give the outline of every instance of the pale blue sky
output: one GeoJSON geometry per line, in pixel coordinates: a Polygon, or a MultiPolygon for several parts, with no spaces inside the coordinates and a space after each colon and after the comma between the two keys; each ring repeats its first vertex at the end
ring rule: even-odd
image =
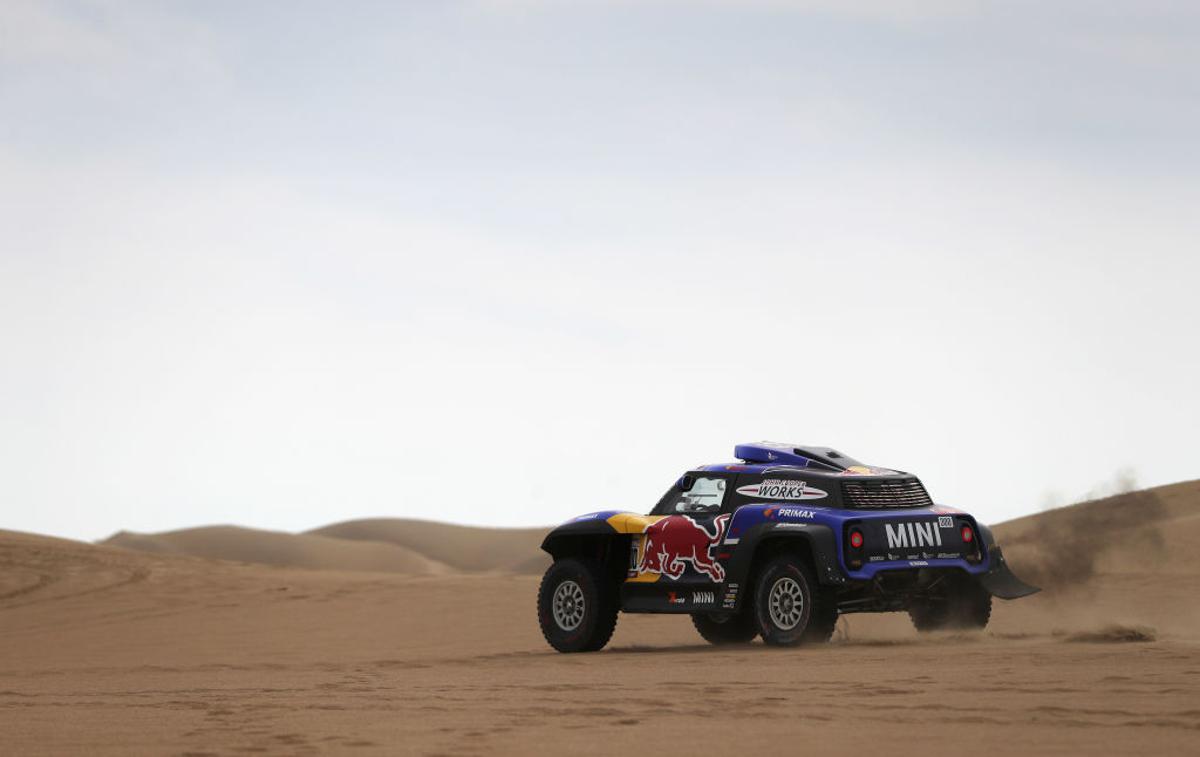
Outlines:
{"type": "Polygon", "coordinates": [[[394,515],[496,525],[546,524],[599,507],[646,509],[685,466],[728,459],[734,443],[765,438],[836,446],[860,459],[919,472],[937,498],[997,522],[1082,493],[1127,466],[1147,485],[1197,477],[1192,435],[1200,425],[1196,238],[1200,227],[1200,13],[1190,3],[843,3],[830,0],[393,3],[43,3],[8,0],[0,15],[0,526],[84,538],[218,522],[297,530],[357,516],[394,515]]]}

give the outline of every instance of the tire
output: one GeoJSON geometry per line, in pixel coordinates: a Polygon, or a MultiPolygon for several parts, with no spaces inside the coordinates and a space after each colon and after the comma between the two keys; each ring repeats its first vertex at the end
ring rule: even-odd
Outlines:
{"type": "Polygon", "coordinates": [[[618,607],[616,587],[605,575],[599,563],[594,561],[569,558],[555,561],[544,575],[538,593],[538,614],[540,627],[547,642],[557,651],[567,653],[602,650],[612,636],[617,622],[618,607]]]}
{"type": "MultiPolygon", "coordinates": [[[[818,585],[808,565],[798,556],[787,554],[772,559],[759,571],[755,586],[754,618],[765,644],[783,646],[796,645],[824,635],[825,641],[832,632],[832,626],[825,630],[829,611],[827,607],[817,607],[818,603],[825,606],[828,596],[813,590],[818,585]]],[[[836,608],[834,608],[834,622],[836,622],[836,608]]]]}
{"type": "Polygon", "coordinates": [[[759,631],[753,612],[744,611],[736,614],[696,613],[691,616],[695,628],[705,640],[714,645],[744,644],[752,641],[758,635],[759,631]]]}
{"type": "Polygon", "coordinates": [[[828,643],[834,632],[839,616],[836,603],[836,596],[833,591],[817,586],[816,600],[804,639],[804,643],[821,644],[828,643]]]}
{"type": "Polygon", "coordinates": [[[993,597],[972,578],[952,581],[942,595],[914,601],[907,610],[914,626],[920,632],[954,629],[967,629],[982,630],[989,622],[993,597]]]}

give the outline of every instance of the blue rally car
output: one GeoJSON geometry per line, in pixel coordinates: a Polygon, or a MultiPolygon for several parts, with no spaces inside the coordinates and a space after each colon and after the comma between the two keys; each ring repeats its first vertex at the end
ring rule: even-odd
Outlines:
{"type": "Polygon", "coordinates": [[[747,643],[760,635],[766,644],[781,645],[829,641],[840,613],[907,611],[917,629],[984,628],[990,617],[992,596],[1010,600],[1037,592],[1011,573],[989,529],[961,510],[934,504],[920,480],[909,473],[864,465],[830,448],[771,443],[739,444],[734,451],[739,463],[702,466],[681,476],[647,515],[618,511],[593,512],[573,519],[550,532],[541,547],[555,558],[539,587],[538,612],[542,631],[550,645],[561,652],[599,651],[611,637],[619,611],[690,614],[699,633],[712,644],[747,643]]]}

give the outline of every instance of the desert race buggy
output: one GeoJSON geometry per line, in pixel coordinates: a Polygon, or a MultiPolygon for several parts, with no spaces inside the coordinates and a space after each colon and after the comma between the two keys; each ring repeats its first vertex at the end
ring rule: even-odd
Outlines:
{"type": "Polygon", "coordinates": [[[864,465],[830,448],[771,443],[736,445],[738,463],[701,466],[682,475],[647,515],[616,511],[593,512],[573,519],[553,530],[541,545],[555,560],[541,581],[538,597],[539,623],[547,642],[561,652],[595,651],[605,646],[615,629],[618,611],[689,614],[701,636],[713,644],[746,643],[760,635],[766,644],[781,645],[829,641],[840,613],[907,611],[917,629],[983,628],[990,619],[992,596],[1013,600],[1039,591],[1019,580],[1009,569],[989,529],[961,510],[934,504],[918,477],[904,472],[864,465]]]}

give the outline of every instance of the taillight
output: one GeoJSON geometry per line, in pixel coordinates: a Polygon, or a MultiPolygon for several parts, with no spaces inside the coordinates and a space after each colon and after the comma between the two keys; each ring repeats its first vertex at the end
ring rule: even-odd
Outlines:
{"type": "Polygon", "coordinates": [[[862,532],[857,530],[852,530],[849,537],[849,541],[852,548],[859,549],[863,547],[864,539],[862,532]]]}
{"type": "Polygon", "coordinates": [[[965,543],[971,543],[974,539],[974,533],[972,528],[968,525],[962,525],[960,533],[962,541],[965,543]]]}

